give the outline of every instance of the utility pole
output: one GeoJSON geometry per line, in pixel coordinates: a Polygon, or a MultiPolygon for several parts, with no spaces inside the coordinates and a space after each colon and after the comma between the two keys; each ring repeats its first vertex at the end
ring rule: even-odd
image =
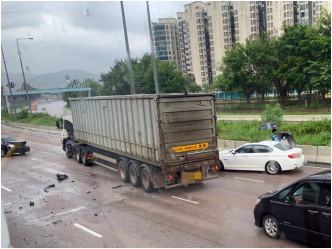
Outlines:
{"type": "Polygon", "coordinates": [[[4,63],[5,69],[7,80],[7,82],[11,98],[11,100],[13,107],[15,119],[17,119],[17,115],[15,106],[14,101],[14,99],[12,93],[12,88],[11,90],[12,86],[11,83],[10,83],[7,69],[4,55],[2,45],[1,46],[1,50],[4,63]]]}
{"type": "Polygon", "coordinates": [[[131,94],[135,94],[135,88],[134,84],[133,71],[131,61],[129,46],[128,41],[127,30],[126,26],[125,15],[123,5],[123,1],[120,1],[122,14],[123,24],[125,40],[126,45],[127,57],[127,64],[129,72],[130,77],[131,93],[131,94]]]}
{"type": "Polygon", "coordinates": [[[147,9],[148,20],[149,30],[150,37],[151,49],[151,55],[153,67],[154,79],[155,86],[155,90],[156,94],[159,94],[159,86],[157,74],[156,61],[154,47],[152,33],[152,27],[150,17],[149,5],[148,1],[146,1],[147,9]]]}
{"type": "Polygon", "coordinates": [[[18,51],[20,60],[21,68],[22,69],[23,81],[24,81],[23,84],[25,86],[26,94],[29,110],[30,113],[32,113],[30,102],[28,91],[27,85],[24,72],[21,56],[20,50],[19,49],[18,40],[27,39],[31,40],[34,38],[18,38],[16,39],[18,51]]]}

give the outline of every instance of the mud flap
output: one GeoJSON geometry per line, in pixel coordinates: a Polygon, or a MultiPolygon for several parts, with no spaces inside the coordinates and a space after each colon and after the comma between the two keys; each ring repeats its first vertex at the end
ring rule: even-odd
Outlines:
{"type": "Polygon", "coordinates": [[[150,167],[151,169],[151,179],[154,188],[158,188],[165,187],[166,185],[165,179],[163,174],[161,172],[161,168],[157,167],[150,167]]]}

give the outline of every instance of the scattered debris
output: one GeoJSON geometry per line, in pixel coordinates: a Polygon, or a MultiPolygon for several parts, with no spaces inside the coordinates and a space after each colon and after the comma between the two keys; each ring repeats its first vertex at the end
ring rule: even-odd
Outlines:
{"type": "Polygon", "coordinates": [[[34,202],[32,202],[30,201],[29,205],[32,206],[34,206],[34,202]]]}
{"type": "Polygon", "coordinates": [[[92,199],[95,201],[96,201],[96,199],[92,199]]]}
{"type": "Polygon", "coordinates": [[[58,220],[51,223],[55,225],[61,223],[62,221],[63,220],[58,220]]]}
{"type": "Polygon", "coordinates": [[[22,209],[22,207],[19,207],[19,209],[22,209]]]}
{"type": "Polygon", "coordinates": [[[91,193],[91,191],[87,191],[86,193],[91,193]]]}
{"type": "Polygon", "coordinates": [[[114,189],[122,187],[122,185],[120,185],[112,187],[112,189],[114,189]]]}
{"type": "Polygon", "coordinates": [[[57,240],[55,240],[54,243],[57,243],[57,240]]]}
{"type": "Polygon", "coordinates": [[[57,178],[57,179],[59,182],[68,178],[68,176],[64,174],[60,174],[58,173],[56,174],[57,178]]]}
{"type": "Polygon", "coordinates": [[[96,213],[93,215],[98,216],[98,214],[96,213]]]}
{"type": "Polygon", "coordinates": [[[47,189],[52,188],[50,187],[55,187],[55,184],[52,184],[50,185],[45,188],[44,189],[45,192],[48,193],[47,189]]]}
{"type": "Polygon", "coordinates": [[[4,211],[4,213],[12,213],[12,211],[4,211]]]}
{"type": "Polygon", "coordinates": [[[70,181],[73,182],[75,182],[75,180],[70,181]]]}
{"type": "Polygon", "coordinates": [[[48,235],[42,235],[42,237],[50,237],[54,235],[52,234],[48,235]]]}
{"type": "Polygon", "coordinates": [[[95,189],[96,189],[96,186],[92,187],[95,189]]]}

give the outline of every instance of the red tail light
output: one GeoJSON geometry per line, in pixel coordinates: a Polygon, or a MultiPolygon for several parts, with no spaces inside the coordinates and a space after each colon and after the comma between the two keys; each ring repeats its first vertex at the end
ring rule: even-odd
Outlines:
{"type": "Polygon", "coordinates": [[[168,178],[171,179],[174,177],[172,175],[168,175],[168,178]]]}
{"type": "Polygon", "coordinates": [[[294,158],[294,154],[292,154],[288,155],[289,158],[292,159],[294,158]]]}

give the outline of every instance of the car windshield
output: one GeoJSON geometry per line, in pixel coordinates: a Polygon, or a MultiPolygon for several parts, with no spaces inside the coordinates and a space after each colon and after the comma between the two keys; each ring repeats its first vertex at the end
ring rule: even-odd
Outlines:
{"type": "Polygon", "coordinates": [[[279,143],[273,146],[278,149],[283,151],[287,151],[292,149],[292,147],[282,143],[279,143]]]}

